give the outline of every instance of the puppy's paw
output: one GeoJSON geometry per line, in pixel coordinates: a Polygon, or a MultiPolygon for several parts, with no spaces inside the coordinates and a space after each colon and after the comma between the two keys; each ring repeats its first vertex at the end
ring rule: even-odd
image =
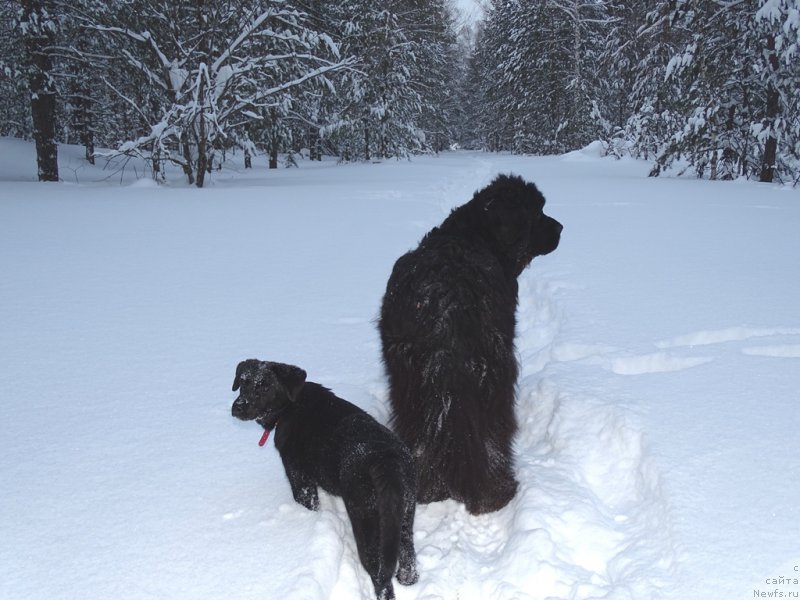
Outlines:
{"type": "Polygon", "coordinates": [[[382,589],[376,589],[376,596],[377,600],[395,600],[394,589],[390,586],[382,589]]]}
{"type": "Polygon", "coordinates": [[[398,569],[396,577],[398,582],[403,585],[407,586],[415,584],[419,578],[415,563],[409,566],[402,566],[398,569]]]}

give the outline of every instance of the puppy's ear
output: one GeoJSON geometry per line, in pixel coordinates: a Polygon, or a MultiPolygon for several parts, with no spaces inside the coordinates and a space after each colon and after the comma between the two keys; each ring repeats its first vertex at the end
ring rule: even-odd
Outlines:
{"type": "Polygon", "coordinates": [[[307,373],[302,369],[293,365],[283,364],[276,364],[274,369],[277,379],[289,390],[292,400],[296,399],[306,381],[307,373]]]}
{"type": "Polygon", "coordinates": [[[246,361],[241,361],[237,366],[235,377],[232,388],[232,391],[237,391],[240,386],[240,380],[245,368],[246,361]]]}

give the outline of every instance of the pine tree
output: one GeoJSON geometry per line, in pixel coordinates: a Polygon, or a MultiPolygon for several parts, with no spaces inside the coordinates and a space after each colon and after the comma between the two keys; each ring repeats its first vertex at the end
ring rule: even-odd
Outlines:
{"type": "Polygon", "coordinates": [[[598,73],[600,39],[613,20],[608,14],[606,1],[552,0],[537,2],[529,0],[496,0],[490,5],[473,66],[480,71],[472,74],[469,79],[481,82],[485,90],[486,114],[491,122],[484,122],[488,137],[485,146],[495,149],[509,149],[516,152],[558,153],[577,148],[599,137],[604,127],[598,98],[600,77],[598,73]]]}
{"type": "Polygon", "coordinates": [[[636,33],[637,45],[641,45],[642,51],[637,53],[634,60],[638,60],[633,69],[633,85],[630,96],[632,111],[625,126],[624,136],[633,156],[650,160],[658,156],[675,125],[682,121],[678,107],[682,93],[675,81],[664,77],[665,67],[686,39],[686,31],[674,25],[670,17],[669,3],[653,2],[641,23],[639,14],[633,17],[637,28],[636,33]]]}
{"type": "Polygon", "coordinates": [[[368,161],[374,158],[387,158],[393,156],[405,156],[424,149],[425,136],[416,119],[421,111],[422,99],[418,89],[413,86],[413,78],[417,71],[416,56],[413,43],[404,27],[403,17],[408,17],[402,0],[391,0],[379,7],[373,7],[370,1],[353,24],[353,34],[350,39],[354,53],[358,58],[358,68],[364,75],[354,73],[344,94],[353,101],[347,111],[352,117],[351,123],[362,133],[363,139],[360,145],[353,144],[358,156],[368,161]]]}
{"type": "Polygon", "coordinates": [[[488,8],[485,19],[477,35],[476,51],[470,62],[468,80],[472,92],[479,100],[472,104],[469,120],[476,123],[475,129],[482,137],[481,146],[492,151],[515,149],[520,152],[527,149],[514,143],[528,137],[529,116],[536,104],[544,104],[539,93],[542,86],[534,86],[533,73],[536,57],[530,54],[530,45],[519,43],[534,26],[525,18],[534,16],[523,12],[521,3],[514,0],[495,0],[488,8]],[[529,94],[520,94],[517,88],[527,89],[529,94]]]}
{"type": "Polygon", "coordinates": [[[484,66],[483,57],[479,50],[482,44],[484,27],[482,20],[473,27],[467,26],[462,27],[459,33],[457,41],[457,53],[461,58],[460,73],[457,79],[458,84],[457,89],[459,110],[455,127],[455,133],[459,143],[462,147],[475,150],[488,149],[486,141],[490,139],[490,135],[486,129],[486,125],[490,120],[484,111],[485,104],[484,66]]]}
{"type": "Polygon", "coordinates": [[[459,50],[455,16],[445,0],[428,0],[417,3],[417,10],[413,13],[413,22],[406,26],[416,57],[415,63],[417,71],[414,84],[419,90],[421,98],[421,112],[419,124],[424,133],[427,147],[438,153],[450,147],[457,138],[458,123],[464,119],[457,92],[464,74],[465,62],[459,50]]]}
{"type": "Polygon", "coordinates": [[[356,57],[354,68],[340,72],[335,82],[337,94],[327,102],[322,110],[328,123],[320,131],[330,150],[345,160],[367,160],[406,156],[450,146],[456,115],[455,92],[458,73],[455,63],[456,41],[451,14],[444,0],[393,0],[379,4],[366,0],[348,0],[316,9],[325,16],[333,31],[332,35],[341,46],[343,54],[356,57]]]}
{"type": "Polygon", "coordinates": [[[21,32],[18,26],[20,6],[18,0],[0,0],[0,95],[4,100],[0,105],[0,135],[24,138],[30,138],[32,131],[29,97],[24,68],[25,59],[21,41],[21,32]]]}
{"type": "Polygon", "coordinates": [[[767,181],[790,178],[796,172],[797,98],[800,69],[797,53],[798,26],[800,22],[797,0],[745,0],[726,4],[702,2],[698,0],[674,0],[662,7],[655,20],[675,44],[670,60],[660,57],[646,65],[653,79],[662,78],[658,102],[661,108],[650,118],[651,130],[656,128],[661,147],[652,175],[657,175],[681,158],[699,175],[714,179],[731,179],[741,175],[767,181]]]}
{"type": "Polygon", "coordinates": [[[761,42],[763,50],[756,68],[765,89],[764,112],[761,126],[755,123],[751,130],[764,145],[759,176],[761,182],[771,182],[777,177],[793,178],[796,184],[800,179],[800,4],[797,0],[766,0],[761,2],[753,23],[756,40],[761,42]]]}
{"type": "Polygon", "coordinates": [[[646,91],[650,84],[647,71],[639,68],[648,53],[661,47],[661,42],[647,34],[648,16],[660,0],[643,0],[635,3],[622,0],[615,0],[606,4],[607,27],[598,35],[596,43],[600,45],[594,86],[597,105],[597,120],[608,146],[608,153],[618,157],[633,152],[632,140],[641,141],[642,155],[648,155],[649,145],[642,140],[643,132],[639,126],[636,135],[631,134],[632,117],[637,114],[644,113],[644,103],[648,100],[646,91]]]}

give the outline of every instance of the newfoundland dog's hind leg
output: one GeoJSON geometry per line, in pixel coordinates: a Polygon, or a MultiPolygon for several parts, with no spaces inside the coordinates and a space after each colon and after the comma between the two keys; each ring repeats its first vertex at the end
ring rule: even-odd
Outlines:
{"type": "Polygon", "coordinates": [[[506,506],[515,496],[518,488],[518,483],[514,475],[513,454],[509,443],[487,437],[477,448],[468,442],[462,450],[464,455],[473,457],[464,466],[462,476],[452,481],[451,492],[454,498],[460,499],[471,514],[476,515],[494,512],[506,506]]]}

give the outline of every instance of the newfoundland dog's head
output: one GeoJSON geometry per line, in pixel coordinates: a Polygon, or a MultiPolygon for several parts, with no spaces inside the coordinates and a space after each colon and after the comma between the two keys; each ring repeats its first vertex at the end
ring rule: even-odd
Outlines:
{"type": "Polygon", "coordinates": [[[519,176],[499,175],[488,186],[477,192],[467,204],[455,209],[442,225],[441,231],[457,230],[479,236],[492,250],[499,260],[504,263],[513,276],[518,276],[530,263],[534,257],[548,254],[557,248],[563,227],[560,223],[543,212],[545,199],[534,184],[525,181],[519,176]]]}

